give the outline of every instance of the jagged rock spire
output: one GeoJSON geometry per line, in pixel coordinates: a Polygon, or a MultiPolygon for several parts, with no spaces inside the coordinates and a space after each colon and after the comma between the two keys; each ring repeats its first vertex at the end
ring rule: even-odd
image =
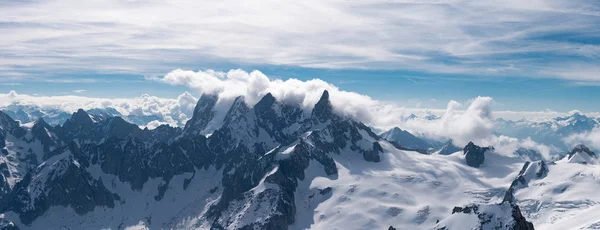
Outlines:
{"type": "Polygon", "coordinates": [[[198,101],[195,107],[194,112],[192,117],[186,124],[184,130],[186,133],[195,132],[200,132],[206,128],[210,121],[214,118],[215,114],[214,108],[218,100],[218,96],[209,94],[203,94],[198,101]]]}
{"type": "Polygon", "coordinates": [[[39,118],[34,122],[34,126],[39,126],[44,127],[51,126],[41,117],[39,118]]]}
{"type": "Polygon", "coordinates": [[[87,112],[82,109],[78,109],[72,116],[70,120],[73,122],[84,125],[84,126],[91,125],[94,123],[87,112]]]}
{"type": "Polygon", "coordinates": [[[232,105],[229,110],[225,116],[224,120],[224,124],[226,124],[230,123],[249,111],[249,109],[245,102],[245,97],[241,96],[238,96],[234,101],[232,105]]]}
{"type": "Polygon", "coordinates": [[[324,91],[321,97],[317,103],[316,103],[312,113],[313,118],[315,118],[319,121],[323,122],[331,118],[333,114],[333,108],[329,99],[329,94],[327,90],[324,90],[324,91]]]}
{"type": "Polygon", "coordinates": [[[254,109],[261,111],[263,111],[272,107],[276,100],[274,96],[270,93],[267,93],[266,95],[262,97],[260,101],[254,106],[254,109]]]}

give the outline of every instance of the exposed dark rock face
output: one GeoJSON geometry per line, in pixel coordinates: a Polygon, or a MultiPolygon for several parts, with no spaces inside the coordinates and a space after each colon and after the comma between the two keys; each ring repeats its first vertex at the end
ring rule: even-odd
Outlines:
{"type": "Polygon", "coordinates": [[[8,179],[10,176],[10,172],[8,171],[8,167],[6,163],[2,163],[1,165],[0,163],[0,207],[4,207],[8,206],[8,200],[10,196],[11,189],[9,184],[8,179]]]}
{"type": "Polygon", "coordinates": [[[493,147],[481,147],[476,145],[472,142],[470,142],[464,147],[463,152],[465,156],[467,165],[477,168],[482,164],[484,163],[485,157],[485,152],[489,150],[493,150],[493,147]]]}
{"type": "Polygon", "coordinates": [[[378,142],[374,142],[373,144],[373,148],[372,150],[368,150],[363,152],[363,157],[366,161],[373,162],[380,162],[380,157],[379,153],[382,153],[383,151],[382,147],[380,146],[378,142]]]}
{"type": "Polygon", "coordinates": [[[41,118],[34,122],[36,123],[32,126],[31,131],[33,138],[39,140],[43,147],[43,152],[45,153],[50,152],[54,148],[62,144],[56,135],[53,127],[48,124],[41,118]]]}
{"type": "Polygon", "coordinates": [[[522,214],[519,207],[516,205],[512,205],[513,209],[512,214],[513,219],[514,217],[515,223],[512,228],[512,229],[517,230],[534,230],[534,227],[532,223],[526,220],[526,219],[522,214]]]}
{"type": "Polygon", "coordinates": [[[215,114],[214,108],[219,98],[215,95],[203,94],[198,101],[195,108],[191,119],[186,124],[184,129],[186,133],[194,134],[198,134],[205,129],[206,129],[210,121],[214,118],[215,114]]]}
{"type": "Polygon", "coordinates": [[[324,122],[331,118],[333,115],[333,109],[330,101],[329,100],[329,94],[327,90],[325,90],[322,95],[320,99],[314,107],[312,115],[315,120],[320,122],[324,122]]]}
{"type": "Polygon", "coordinates": [[[104,187],[102,181],[95,179],[86,171],[85,166],[81,164],[75,159],[73,155],[63,153],[52,158],[39,166],[24,179],[19,182],[15,187],[11,206],[9,210],[15,211],[20,214],[21,221],[26,224],[30,223],[45,212],[52,206],[69,206],[75,210],[75,212],[81,215],[91,211],[97,206],[101,206],[114,207],[116,201],[120,199],[118,195],[112,193],[104,187]],[[29,175],[36,175],[34,178],[29,175]]]}
{"type": "Polygon", "coordinates": [[[62,126],[61,132],[58,133],[61,135],[61,138],[71,140],[83,136],[89,136],[89,130],[93,128],[94,124],[93,120],[89,116],[83,109],[79,109],[77,112],[73,113],[72,117],[66,121],[62,126]]]}

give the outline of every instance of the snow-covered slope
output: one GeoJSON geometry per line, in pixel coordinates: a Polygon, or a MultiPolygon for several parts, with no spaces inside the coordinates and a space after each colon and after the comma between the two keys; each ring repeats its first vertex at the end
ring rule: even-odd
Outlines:
{"type": "MultiPolygon", "coordinates": [[[[565,156],[565,158],[556,162],[545,164],[547,168],[544,174],[534,175],[540,169],[528,169],[526,174],[531,175],[524,178],[522,185],[514,191],[514,196],[523,213],[528,220],[533,222],[537,229],[596,229],[600,224],[597,214],[600,209],[600,196],[596,193],[600,188],[600,180],[597,175],[600,175],[600,167],[596,164],[588,163],[590,159],[596,160],[585,152],[580,150],[588,148],[584,146],[577,146],[572,152],[572,156],[565,156]],[[585,157],[585,161],[573,160],[575,159],[582,159],[585,157]],[[582,153],[581,158],[576,156],[582,153]]],[[[533,166],[539,165],[532,162],[533,166]]]]}
{"type": "Polygon", "coordinates": [[[521,165],[521,159],[490,154],[479,170],[466,165],[462,151],[451,155],[426,155],[416,152],[399,150],[387,143],[381,143],[384,150],[380,163],[363,162],[356,156],[341,154],[333,157],[338,168],[338,176],[334,178],[314,175],[312,181],[303,181],[299,188],[306,187],[298,194],[305,194],[305,198],[297,198],[296,202],[302,203],[308,224],[300,222],[291,226],[291,229],[301,229],[308,227],[315,229],[387,229],[390,225],[400,229],[427,229],[433,227],[437,221],[449,216],[453,207],[474,203],[484,204],[501,201],[504,193],[510,184],[512,175],[516,175],[521,165]],[[331,188],[331,193],[325,201],[319,203],[322,197],[311,198],[311,196],[327,188],[331,188]]]}

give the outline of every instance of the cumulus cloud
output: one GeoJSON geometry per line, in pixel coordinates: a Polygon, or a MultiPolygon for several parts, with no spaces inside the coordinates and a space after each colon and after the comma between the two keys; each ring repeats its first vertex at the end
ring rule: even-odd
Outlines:
{"type": "Polygon", "coordinates": [[[163,122],[158,120],[154,120],[150,122],[145,126],[140,127],[143,128],[148,128],[150,130],[156,129],[158,127],[162,125],[168,124],[167,122],[163,122]]]}
{"type": "Polygon", "coordinates": [[[489,97],[477,97],[472,102],[463,112],[463,105],[455,101],[450,101],[445,112],[440,119],[435,120],[417,119],[406,120],[403,125],[410,130],[421,133],[429,138],[438,139],[451,138],[458,145],[464,145],[470,141],[474,141],[486,139],[491,136],[494,121],[490,106],[493,100],[489,97]]]}
{"type": "Polygon", "coordinates": [[[578,144],[584,144],[594,149],[599,150],[600,150],[600,127],[597,127],[593,129],[593,130],[581,133],[575,134],[572,135],[565,138],[564,139],[565,143],[570,146],[574,146],[578,144]]]}

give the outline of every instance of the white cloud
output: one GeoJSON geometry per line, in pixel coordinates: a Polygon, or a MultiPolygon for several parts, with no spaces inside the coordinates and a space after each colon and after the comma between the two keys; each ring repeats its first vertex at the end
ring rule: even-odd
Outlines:
{"type": "Polygon", "coordinates": [[[168,124],[167,122],[157,121],[159,120],[154,120],[150,122],[145,126],[143,127],[139,127],[142,128],[148,128],[150,130],[156,129],[158,127],[162,125],[168,124]]]}
{"type": "Polygon", "coordinates": [[[590,131],[577,134],[574,134],[570,136],[565,138],[564,140],[566,144],[572,147],[578,144],[584,144],[594,149],[599,150],[600,150],[600,127],[597,127],[590,131]]]}
{"type": "Polygon", "coordinates": [[[464,111],[460,111],[463,107],[460,103],[453,101],[449,101],[446,111],[442,114],[440,119],[436,120],[432,120],[418,119],[408,120],[403,123],[396,123],[404,126],[407,129],[421,134],[430,138],[437,139],[451,138],[459,146],[464,145],[470,141],[476,141],[486,139],[492,135],[493,121],[492,112],[490,106],[492,102],[492,98],[488,97],[477,97],[472,102],[464,111]]]}
{"type": "Polygon", "coordinates": [[[554,153],[559,150],[552,147],[537,143],[529,138],[524,139],[520,139],[512,137],[501,135],[499,136],[493,135],[479,142],[480,145],[490,145],[495,147],[495,152],[505,155],[509,156],[514,154],[519,148],[536,151],[540,153],[543,158],[548,160],[551,159],[551,153],[554,153]]]}
{"type": "Polygon", "coordinates": [[[29,1],[0,5],[2,18],[0,44],[0,74],[5,81],[28,77],[37,77],[49,81],[70,81],[47,79],[48,72],[55,75],[93,68],[99,72],[147,74],[160,74],[175,68],[187,67],[202,63],[220,62],[248,64],[296,66],[318,68],[404,69],[440,73],[458,73],[471,75],[504,74],[514,76],[539,76],[563,78],[587,82],[598,81],[598,45],[587,45],[554,38],[550,35],[563,34],[574,37],[585,37],[597,30],[599,9],[596,2],[581,0],[529,1],[460,1],[452,0],[430,1],[345,1],[341,0],[269,1],[249,0],[241,4],[237,1],[123,1],[119,0],[93,1],[58,0],[54,1],[29,1]],[[521,55],[531,53],[544,55],[521,55]]]}
{"type": "Polygon", "coordinates": [[[180,95],[175,99],[161,98],[144,94],[139,97],[131,98],[95,98],[71,95],[63,96],[35,96],[24,94],[19,94],[15,91],[11,91],[7,94],[0,94],[0,108],[15,104],[39,106],[44,109],[56,109],[70,113],[74,112],[80,108],[86,109],[99,108],[114,108],[125,116],[129,115],[146,116],[158,116],[165,122],[173,126],[181,125],[191,118],[197,99],[187,92],[180,95]]]}
{"type": "Polygon", "coordinates": [[[79,90],[75,90],[72,92],[79,94],[84,93],[87,91],[85,90],[80,89],[79,90]]]}

